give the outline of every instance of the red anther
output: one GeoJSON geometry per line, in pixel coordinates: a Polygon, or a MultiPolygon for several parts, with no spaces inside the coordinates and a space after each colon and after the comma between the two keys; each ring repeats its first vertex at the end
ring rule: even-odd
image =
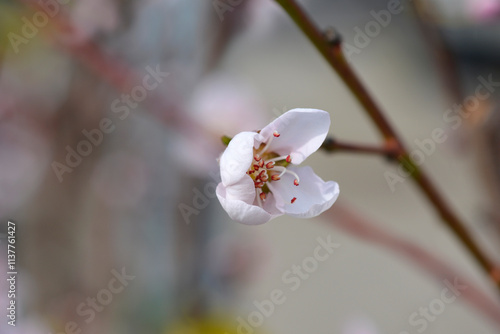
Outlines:
{"type": "Polygon", "coordinates": [[[264,182],[254,182],[255,186],[255,188],[262,188],[264,184],[264,182]]]}
{"type": "Polygon", "coordinates": [[[277,174],[275,174],[271,176],[271,180],[273,181],[277,181],[280,180],[280,176],[277,174]]]}
{"type": "Polygon", "coordinates": [[[263,178],[264,178],[265,175],[267,178],[266,171],[264,170],[258,174],[260,175],[255,178],[258,179],[262,181],[263,182],[265,182],[263,178]]]}
{"type": "Polygon", "coordinates": [[[299,185],[299,182],[296,178],[294,181],[294,185],[297,186],[299,185]]]}
{"type": "Polygon", "coordinates": [[[291,163],[291,157],[289,154],[286,158],[286,162],[291,163]]]}
{"type": "Polygon", "coordinates": [[[291,204],[293,204],[296,200],[298,198],[294,197],[293,197],[291,201],[291,204]]]}
{"type": "Polygon", "coordinates": [[[262,200],[264,201],[266,198],[266,194],[264,193],[262,193],[259,195],[261,199],[262,200]]]}
{"type": "Polygon", "coordinates": [[[257,161],[257,162],[261,160],[261,158],[259,154],[257,154],[254,156],[254,160],[257,161]]]}
{"type": "Polygon", "coordinates": [[[264,161],[262,160],[258,162],[260,163],[258,164],[261,169],[264,165],[264,161]]]}
{"type": "Polygon", "coordinates": [[[265,175],[261,176],[260,179],[262,182],[267,182],[268,181],[268,177],[266,173],[265,175]]]}
{"type": "Polygon", "coordinates": [[[270,161],[272,162],[268,162],[266,165],[266,168],[269,169],[274,167],[275,163],[274,161],[270,161]]]}
{"type": "Polygon", "coordinates": [[[254,164],[253,167],[255,171],[261,168],[260,167],[258,164],[254,164]]]}
{"type": "Polygon", "coordinates": [[[254,173],[256,171],[254,170],[250,170],[247,172],[249,175],[254,173]]]}
{"type": "Polygon", "coordinates": [[[275,136],[273,137],[278,137],[281,135],[276,131],[274,131],[273,135],[275,136]]]}

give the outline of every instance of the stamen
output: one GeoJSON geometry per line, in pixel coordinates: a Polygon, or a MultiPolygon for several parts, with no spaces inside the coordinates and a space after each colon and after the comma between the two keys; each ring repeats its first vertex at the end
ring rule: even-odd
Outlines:
{"type": "Polygon", "coordinates": [[[294,185],[298,186],[300,181],[300,179],[298,175],[294,172],[287,169],[285,169],[285,173],[288,173],[293,175],[294,177],[295,175],[294,185]]]}
{"type": "Polygon", "coordinates": [[[280,178],[286,173],[292,174],[295,178],[294,181],[294,185],[298,186],[300,181],[300,179],[298,175],[294,172],[282,166],[275,166],[272,170],[277,171],[281,171],[281,173],[279,175],[280,178]]]}
{"type": "Polygon", "coordinates": [[[293,177],[294,175],[296,179],[294,182],[295,183],[296,180],[297,182],[297,183],[300,182],[300,179],[298,175],[294,172],[287,169],[286,172],[293,175],[293,177]]]}
{"type": "Polygon", "coordinates": [[[288,159],[289,155],[287,156],[281,156],[267,160],[269,162],[275,162],[283,160],[287,160],[287,162],[290,162],[286,159],[288,159]]]}
{"type": "Polygon", "coordinates": [[[270,137],[263,149],[258,153],[261,154],[264,152],[266,152],[270,145],[274,137],[273,135],[272,137],[270,137]]]}
{"type": "Polygon", "coordinates": [[[281,166],[276,166],[271,169],[271,170],[276,171],[281,171],[281,173],[279,175],[280,178],[286,173],[287,169],[285,167],[281,166]]]}
{"type": "Polygon", "coordinates": [[[258,204],[261,208],[263,207],[261,197],[260,195],[263,194],[261,189],[257,189],[257,197],[256,195],[258,204]]]}
{"type": "MultiPolygon", "coordinates": [[[[283,166],[276,165],[277,162],[285,160],[288,164],[292,162],[291,155],[280,156],[267,160],[264,158],[268,156],[267,152],[272,142],[273,138],[281,137],[279,131],[274,131],[272,136],[270,136],[262,149],[257,154],[256,152],[253,158],[254,162],[247,172],[248,175],[255,174],[253,182],[256,190],[256,199],[260,207],[263,207],[262,202],[266,200],[267,195],[262,189],[267,183],[271,189],[271,183],[268,183],[268,180],[273,181],[278,181],[286,172],[294,176],[293,185],[298,186],[301,178],[294,172],[289,170],[283,166]],[[269,171],[273,171],[272,175],[267,174],[269,171]]],[[[298,199],[294,196],[291,200],[292,204],[298,199]]],[[[270,153],[274,155],[274,152],[270,153]]]]}

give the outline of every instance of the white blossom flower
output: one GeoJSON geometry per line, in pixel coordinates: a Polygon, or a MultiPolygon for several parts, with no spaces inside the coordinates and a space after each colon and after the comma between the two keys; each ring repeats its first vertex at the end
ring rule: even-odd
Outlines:
{"type": "Polygon", "coordinates": [[[327,135],[330,123],[329,113],[314,109],[294,109],[285,113],[258,132],[241,132],[232,139],[220,159],[220,169],[222,182],[217,186],[216,192],[220,202],[231,218],[245,224],[261,224],[284,214],[301,218],[308,218],[316,216],[330,208],[339,195],[338,183],[331,181],[325,182],[308,167],[294,167],[301,163],[321,146],[327,135]]]}

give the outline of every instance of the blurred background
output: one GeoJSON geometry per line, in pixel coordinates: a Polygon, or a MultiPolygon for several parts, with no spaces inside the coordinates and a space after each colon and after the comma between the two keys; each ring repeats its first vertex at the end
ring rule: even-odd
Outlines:
{"type": "MultiPolygon", "coordinates": [[[[16,327],[10,326],[5,315],[1,316],[0,333],[188,333],[340,333],[345,334],[500,333],[500,305],[498,292],[408,179],[391,186],[386,179],[387,172],[397,173],[397,168],[381,157],[320,152],[306,160],[324,180],[337,180],[341,189],[340,199],[328,212],[310,221],[281,217],[261,226],[244,226],[230,220],[213,193],[220,178],[216,159],[224,149],[219,137],[258,129],[291,108],[304,107],[328,110],[333,121],[329,133],[339,140],[379,144],[379,136],[355,99],[284,12],[272,0],[82,0],[0,1],[0,7],[0,269],[7,276],[7,221],[16,222],[16,327]],[[322,262],[310,260],[321,241],[330,240],[341,245],[322,262]]],[[[422,150],[418,143],[431,140],[434,129],[442,129],[446,137],[424,155],[423,167],[489,255],[500,263],[500,112],[499,108],[500,0],[383,1],[305,0],[300,2],[320,28],[335,27],[342,36],[348,59],[412,150],[422,150]],[[478,86],[488,98],[477,99],[478,86]]],[[[0,282],[0,308],[7,314],[9,284],[3,278],[0,282]]]]}

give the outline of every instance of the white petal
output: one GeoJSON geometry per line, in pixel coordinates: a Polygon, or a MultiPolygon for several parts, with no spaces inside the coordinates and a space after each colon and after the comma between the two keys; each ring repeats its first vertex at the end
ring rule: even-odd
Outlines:
{"type": "Polygon", "coordinates": [[[236,183],[246,176],[246,171],[247,172],[253,159],[253,150],[255,138],[258,134],[255,132],[241,132],[233,138],[226,149],[223,153],[220,160],[220,167],[222,183],[226,186],[228,186],[236,183]]]}
{"type": "Polygon", "coordinates": [[[311,154],[317,150],[322,144],[327,136],[330,124],[330,116],[326,111],[315,109],[303,109],[299,108],[290,110],[279,117],[261,130],[260,135],[262,141],[266,141],[273,137],[273,133],[276,131],[281,135],[277,138],[273,138],[268,151],[272,151],[281,155],[291,155],[293,164],[300,164],[311,154]]]}
{"type": "Polygon", "coordinates": [[[228,195],[226,187],[221,183],[218,184],[216,191],[217,196],[222,206],[232,219],[241,223],[251,225],[256,225],[263,224],[283,213],[276,214],[277,212],[275,205],[271,200],[272,198],[267,199],[266,202],[268,202],[270,207],[274,207],[275,213],[271,214],[259,206],[247,203],[239,199],[231,198],[228,195]]]}
{"type": "Polygon", "coordinates": [[[275,196],[271,193],[268,193],[266,198],[265,201],[262,201],[262,204],[265,211],[271,214],[272,218],[275,218],[284,214],[285,213],[277,208],[276,200],[275,196]]]}
{"type": "Polygon", "coordinates": [[[231,185],[223,187],[226,189],[226,199],[231,200],[239,200],[244,202],[248,204],[252,204],[256,198],[256,192],[253,180],[249,175],[245,175],[241,180],[231,185]]]}
{"type": "Polygon", "coordinates": [[[297,173],[300,179],[300,184],[297,186],[294,185],[294,176],[288,173],[283,175],[280,181],[270,182],[269,187],[275,196],[277,208],[287,214],[295,217],[304,218],[315,217],[331,207],[339,195],[339,187],[337,183],[332,181],[325,182],[318,176],[314,172],[311,167],[308,166],[299,168],[295,167],[287,168],[291,171],[297,173]],[[291,200],[295,197],[295,201],[292,205],[291,200]]]}

